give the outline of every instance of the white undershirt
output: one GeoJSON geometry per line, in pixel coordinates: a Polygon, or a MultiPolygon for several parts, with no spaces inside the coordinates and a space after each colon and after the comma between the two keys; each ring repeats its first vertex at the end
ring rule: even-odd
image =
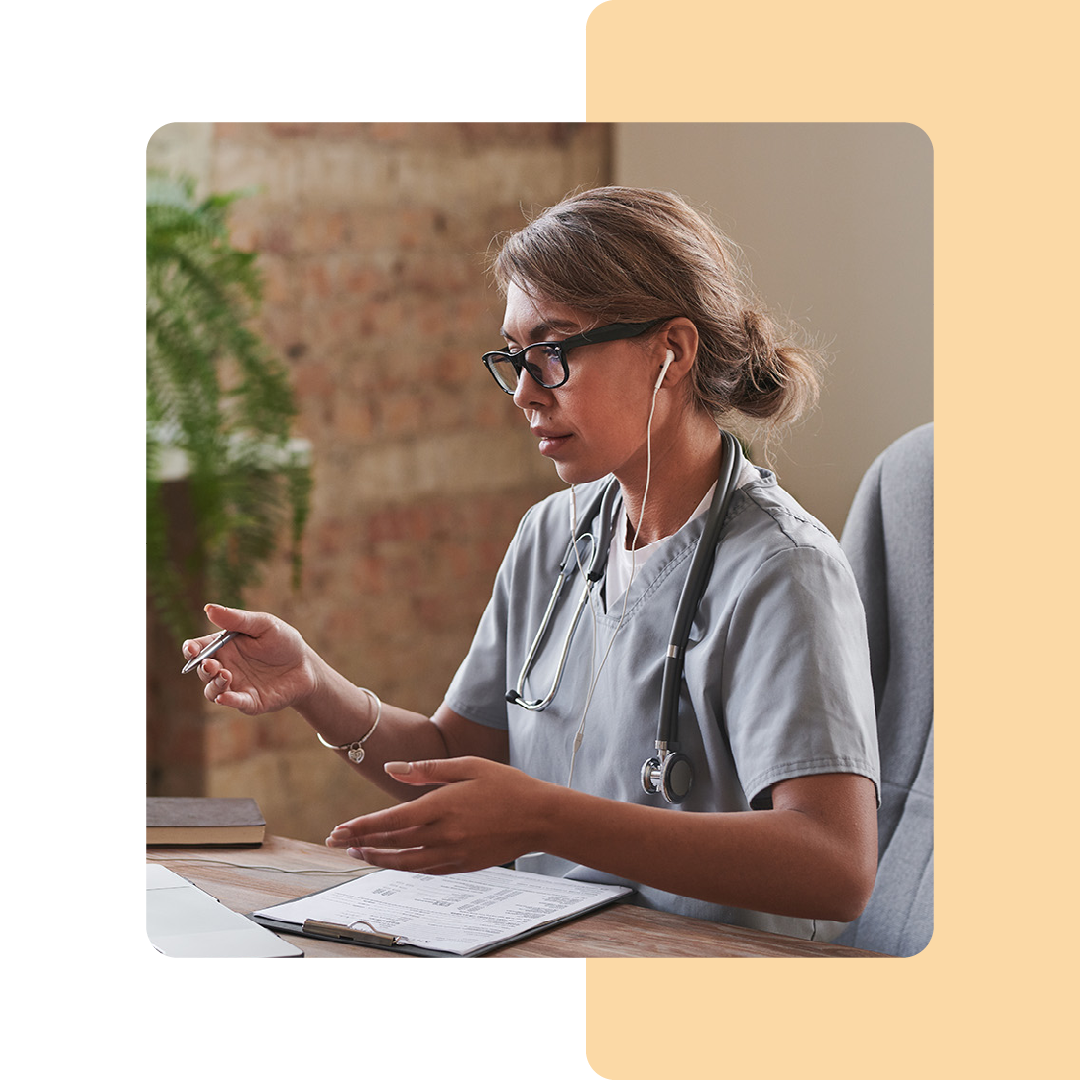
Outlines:
{"type": "MultiPolygon", "coordinates": [[[[668,536],[642,546],[633,551],[627,549],[626,545],[630,530],[624,505],[620,511],[612,536],[607,566],[605,594],[606,610],[611,611],[616,602],[621,601],[630,583],[632,574],[638,573],[651,556],[672,537],[668,536]]],[[[688,519],[672,536],[677,535],[693,521],[707,512],[716,487],[714,483],[688,519]]],[[[740,488],[758,478],[757,472],[751,464],[745,463],[735,487],[740,488]]]]}

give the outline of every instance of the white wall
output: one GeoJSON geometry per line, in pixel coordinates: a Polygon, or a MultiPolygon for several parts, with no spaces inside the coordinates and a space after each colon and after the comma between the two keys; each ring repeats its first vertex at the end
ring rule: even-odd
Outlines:
{"type": "Polygon", "coordinates": [[[615,124],[614,182],[675,190],[709,215],[743,249],[759,291],[771,306],[788,312],[826,347],[832,359],[819,409],[770,452],[783,485],[838,534],[860,478],[878,452],[905,431],[932,419],[932,148],[924,132],[908,124],[686,124],[615,124]]]}

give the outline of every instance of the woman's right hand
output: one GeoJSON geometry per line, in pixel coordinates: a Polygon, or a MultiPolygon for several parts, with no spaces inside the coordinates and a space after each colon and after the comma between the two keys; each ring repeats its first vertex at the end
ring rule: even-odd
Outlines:
{"type": "MultiPolygon", "coordinates": [[[[234,638],[214,655],[201,663],[197,669],[199,679],[204,683],[204,694],[208,700],[253,715],[274,711],[294,705],[314,691],[316,680],[313,654],[296,629],[270,613],[245,611],[208,603],[204,609],[210,621],[224,630],[238,631],[241,636],[234,638]]],[[[184,642],[182,648],[185,659],[191,659],[217,635],[208,635],[184,642]]]]}

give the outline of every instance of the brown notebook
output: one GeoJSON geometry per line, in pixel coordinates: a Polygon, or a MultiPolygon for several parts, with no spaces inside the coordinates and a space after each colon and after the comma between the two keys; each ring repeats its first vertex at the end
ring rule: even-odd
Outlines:
{"type": "Polygon", "coordinates": [[[258,846],[263,842],[266,826],[261,812],[254,799],[242,798],[147,797],[147,846],[258,846]]]}

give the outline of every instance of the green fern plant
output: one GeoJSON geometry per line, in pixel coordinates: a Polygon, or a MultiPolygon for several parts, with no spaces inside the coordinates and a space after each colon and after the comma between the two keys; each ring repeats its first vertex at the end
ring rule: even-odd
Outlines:
{"type": "Polygon", "coordinates": [[[246,589],[257,583],[287,524],[290,533],[294,588],[299,586],[301,539],[309,507],[311,475],[303,450],[289,434],[297,409],[285,366],[249,327],[262,299],[262,287],[254,255],[233,249],[227,232],[227,209],[242,193],[216,194],[197,202],[192,181],[149,174],[147,190],[147,587],[162,620],[179,640],[197,631],[190,598],[194,581],[215,601],[240,606],[246,589]],[[181,454],[195,528],[194,553],[181,563],[176,557],[162,481],[163,463],[181,454]]]}

